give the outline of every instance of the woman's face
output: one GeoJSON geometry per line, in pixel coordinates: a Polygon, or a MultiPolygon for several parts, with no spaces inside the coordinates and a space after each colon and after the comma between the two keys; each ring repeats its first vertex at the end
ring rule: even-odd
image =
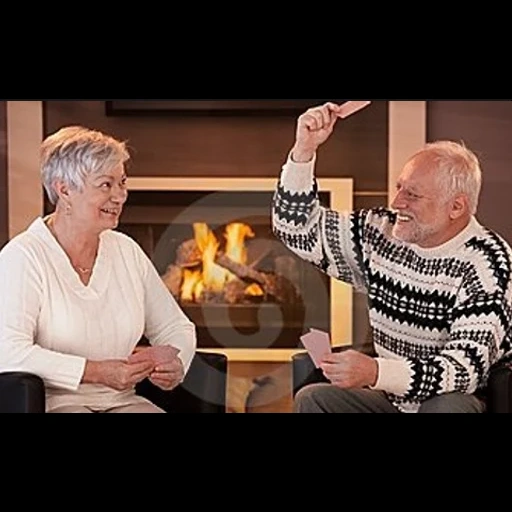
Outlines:
{"type": "Polygon", "coordinates": [[[92,174],[87,177],[82,191],[69,191],[69,203],[71,207],[71,213],[74,222],[80,223],[81,228],[98,233],[110,229],[115,229],[118,225],[124,204],[128,195],[126,184],[127,179],[123,165],[121,164],[105,174],[92,174]]]}

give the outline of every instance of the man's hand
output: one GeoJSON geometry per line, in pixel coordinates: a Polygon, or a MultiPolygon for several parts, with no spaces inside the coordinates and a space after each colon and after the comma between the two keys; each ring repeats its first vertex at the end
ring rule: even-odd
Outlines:
{"type": "Polygon", "coordinates": [[[108,360],[104,361],[87,361],[82,382],[87,383],[102,384],[119,391],[123,391],[128,390],[151,375],[154,369],[153,363],[149,361],[143,361],[132,364],[119,360],[108,360]]]}
{"type": "Polygon", "coordinates": [[[354,350],[348,350],[343,352],[331,354],[325,357],[321,364],[321,368],[326,378],[334,385],[342,389],[353,388],[362,388],[375,386],[378,378],[378,365],[375,359],[354,350]]]}
{"type": "Polygon", "coordinates": [[[128,359],[128,363],[133,364],[139,364],[145,362],[149,362],[152,366],[153,370],[149,376],[150,381],[156,386],[167,391],[171,390],[178,386],[183,381],[184,375],[184,368],[181,360],[178,356],[179,350],[170,346],[159,346],[155,347],[142,347],[137,349],[128,359]]]}
{"type": "Polygon", "coordinates": [[[296,141],[291,153],[293,161],[300,163],[308,162],[312,160],[319,146],[326,142],[332,133],[340,112],[341,106],[333,103],[327,103],[322,106],[309,109],[302,115],[298,119],[296,135],[296,141]]]}

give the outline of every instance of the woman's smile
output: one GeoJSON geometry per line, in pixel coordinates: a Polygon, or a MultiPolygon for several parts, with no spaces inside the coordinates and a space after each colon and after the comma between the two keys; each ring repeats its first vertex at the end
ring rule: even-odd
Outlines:
{"type": "Polygon", "coordinates": [[[114,216],[116,217],[120,216],[121,212],[121,209],[119,208],[101,208],[100,210],[101,212],[110,216],[114,216]]]}

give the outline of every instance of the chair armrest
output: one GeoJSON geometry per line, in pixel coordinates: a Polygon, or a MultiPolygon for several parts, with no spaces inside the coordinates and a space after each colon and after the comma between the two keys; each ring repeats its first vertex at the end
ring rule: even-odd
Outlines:
{"type": "Polygon", "coordinates": [[[45,387],[44,382],[39,376],[24,372],[6,372],[0,374],[0,413],[45,413],[45,387]]]}
{"type": "Polygon", "coordinates": [[[512,413],[512,364],[502,363],[494,366],[491,370],[488,383],[487,396],[487,405],[489,413],[512,413]]]}
{"type": "Polygon", "coordinates": [[[311,358],[307,352],[294,355],[292,359],[293,390],[293,397],[303,388],[308,385],[316,383],[325,383],[327,380],[319,369],[316,368],[311,358]]]}
{"type": "Polygon", "coordinates": [[[226,355],[197,351],[183,383],[173,391],[164,391],[156,387],[148,379],[137,385],[137,393],[153,402],[168,413],[226,413],[227,376],[228,360],[226,355]]]}

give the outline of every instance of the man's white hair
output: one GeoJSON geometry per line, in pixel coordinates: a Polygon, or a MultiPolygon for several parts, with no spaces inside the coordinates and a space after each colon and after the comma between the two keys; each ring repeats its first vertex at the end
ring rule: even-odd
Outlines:
{"type": "Polygon", "coordinates": [[[441,189],[444,193],[447,201],[459,194],[463,194],[467,197],[469,209],[472,216],[477,213],[482,184],[482,173],[480,163],[478,157],[462,143],[458,143],[450,141],[438,141],[427,144],[410,159],[413,160],[419,157],[428,159],[429,164],[433,165],[437,171],[437,179],[441,189]]]}

